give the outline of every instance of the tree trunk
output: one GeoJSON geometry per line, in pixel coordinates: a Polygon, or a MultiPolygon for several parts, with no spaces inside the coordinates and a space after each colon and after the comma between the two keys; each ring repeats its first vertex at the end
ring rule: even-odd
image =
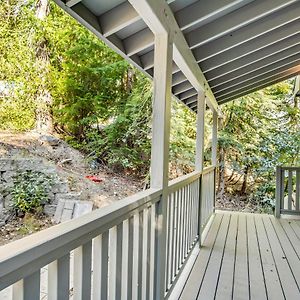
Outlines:
{"type": "MultiPolygon", "coordinates": [[[[38,91],[36,98],[37,107],[36,112],[36,129],[41,132],[52,133],[53,131],[52,104],[52,98],[48,88],[48,74],[50,66],[49,52],[46,38],[41,37],[39,42],[37,43],[36,54],[36,58],[39,71],[40,83],[38,91]]],[[[39,20],[44,21],[49,13],[49,0],[38,0],[36,3],[36,16],[39,20]]]]}
{"type": "Polygon", "coordinates": [[[246,193],[247,185],[248,175],[250,167],[248,166],[246,166],[244,174],[243,182],[240,192],[241,195],[244,195],[246,193]]]}
{"type": "Polygon", "coordinates": [[[217,192],[222,200],[223,196],[224,198],[225,190],[225,149],[222,147],[220,147],[219,150],[219,177],[218,182],[219,182],[218,186],[218,190],[217,192]]]}

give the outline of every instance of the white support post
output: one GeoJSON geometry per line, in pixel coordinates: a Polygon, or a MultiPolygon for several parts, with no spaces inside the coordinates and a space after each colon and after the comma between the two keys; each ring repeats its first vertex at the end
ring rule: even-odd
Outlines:
{"type": "Polygon", "coordinates": [[[154,76],[154,92],[153,115],[152,140],[151,165],[151,179],[150,184],[152,188],[162,188],[162,197],[160,202],[158,203],[157,214],[156,235],[157,239],[156,246],[155,293],[155,299],[164,299],[165,293],[165,272],[166,258],[167,206],[168,194],[167,190],[168,184],[169,160],[169,148],[170,126],[171,104],[172,63],[173,43],[169,32],[155,34],[154,76]]]}
{"type": "Polygon", "coordinates": [[[195,170],[198,171],[202,172],[204,163],[204,138],[205,118],[205,110],[206,106],[205,95],[204,91],[199,91],[198,93],[197,106],[197,122],[196,143],[196,149],[195,166],[195,170]]]}
{"type": "MultiPolygon", "coordinates": [[[[196,149],[195,166],[195,170],[198,171],[202,172],[203,171],[204,161],[204,149],[205,119],[206,103],[205,92],[203,91],[199,91],[198,93],[197,104],[197,123],[196,128],[197,126],[196,137],[196,149]]],[[[199,246],[201,246],[201,237],[202,233],[201,218],[202,196],[202,174],[199,180],[199,199],[198,222],[198,230],[199,246]]]]}
{"type": "Polygon", "coordinates": [[[212,138],[212,164],[213,166],[217,166],[217,150],[218,132],[218,112],[214,110],[213,113],[213,121],[212,138]]]}

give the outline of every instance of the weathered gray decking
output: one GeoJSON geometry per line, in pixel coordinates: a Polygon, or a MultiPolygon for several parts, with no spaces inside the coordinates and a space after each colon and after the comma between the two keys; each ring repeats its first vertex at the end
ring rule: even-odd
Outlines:
{"type": "Polygon", "coordinates": [[[217,212],[212,225],[193,267],[180,299],[192,300],[197,299],[207,300],[214,299],[251,299],[258,300],[262,299],[277,300],[285,299],[290,300],[300,299],[300,221],[285,219],[277,219],[269,215],[249,214],[229,212],[217,212]]]}

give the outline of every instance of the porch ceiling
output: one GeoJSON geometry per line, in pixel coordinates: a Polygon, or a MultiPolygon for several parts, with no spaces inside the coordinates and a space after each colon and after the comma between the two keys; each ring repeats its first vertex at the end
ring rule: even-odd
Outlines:
{"type": "MultiPolygon", "coordinates": [[[[192,55],[193,63],[198,63],[200,74],[204,75],[202,83],[217,102],[221,104],[262,88],[294,76],[300,73],[300,0],[167,0],[167,4],[172,12],[184,38],[192,55]]],[[[59,5],[114,49],[149,76],[153,76],[154,53],[154,35],[146,23],[149,24],[144,15],[145,22],[128,1],[118,0],[54,0],[59,5]]],[[[174,60],[172,89],[174,95],[192,109],[196,111],[197,94],[194,83],[183,69],[177,66],[174,60]]],[[[165,3],[161,0],[157,1],[143,0],[155,7],[165,3]]],[[[163,4],[160,9],[164,10],[163,4]]]]}

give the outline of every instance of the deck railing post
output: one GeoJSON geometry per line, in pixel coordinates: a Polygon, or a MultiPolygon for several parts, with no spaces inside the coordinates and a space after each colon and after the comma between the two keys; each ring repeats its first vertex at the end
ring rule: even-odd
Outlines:
{"type": "MultiPolygon", "coordinates": [[[[198,93],[197,110],[197,122],[196,145],[196,149],[195,166],[195,170],[198,171],[202,172],[203,171],[204,159],[204,137],[205,115],[205,107],[206,109],[205,92],[203,91],[199,91],[198,93]]],[[[199,200],[198,223],[198,230],[199,244],[201,247],[201,233],[202,229],[201,224],[201,218],[202,188],[202,174],[199,178],[199,200]]]]}
{"type": "Polygon", "coordinates": [[[153,113],[152,141],[151,164],[151,180],[150,184],[152,188],[158,188],[162,189],[162,196],[157,208],[156,235],[155,261],[156,261],[154,278],[155,286],[155,299],[164,299],[165,291],[166,245],[167,241],[167,212],[168,190],[169,154],[170,121],[171,109],[171,95],[173,42],[169,33],[163,33],[155,34],[154,74],[154,90],[153,113]]]}
{"type": "Polygon", "coordinates": [[[217,175],[216,177],[217,163],[217,157],[218,139],[218,113],[215,109],[213,112],[213,119],[212,138],[212,164],[215,168],[214,175],[214,191],[213,195],[214,199],[213,200],[214,206],[215,208],[216,194],[216,181],[217,175]]]}
{"type": "Polygon", "coordinates": [[[215,166],[217,165],[217,151],[218,129],[218,114],[214,109],[213,114],[213,120],[212,137],[212,165],[215,166]]]}
{"type": "Polygon", "coordinates": [[[275,211],[275,216],[276,218],[280,218],[281,212],[281,206],[282,188],[282,170],[281,166],[277,166],[276,169],[276,194],[275,211]]]}

